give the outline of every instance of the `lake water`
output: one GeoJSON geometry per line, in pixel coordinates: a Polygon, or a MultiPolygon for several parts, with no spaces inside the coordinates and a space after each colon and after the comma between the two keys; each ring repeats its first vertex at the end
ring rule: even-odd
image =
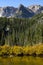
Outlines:
{"type": "Polygon", "coordinates": [[[31,57],[25,56],[27,57],[12,57],[4,58],[0,57],[0,65],[43,65],[43,58],[37,57],[31,57]]]}

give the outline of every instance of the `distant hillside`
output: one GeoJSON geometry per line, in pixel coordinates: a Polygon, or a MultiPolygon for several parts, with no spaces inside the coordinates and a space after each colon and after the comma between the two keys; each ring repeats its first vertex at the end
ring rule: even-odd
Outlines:
{"type": "Polygon", "coordinates": [[[4,44],[13,46],[14,45],[22,45],[23,46],[28,45],[32,45],[40,43],[43,43],[43,14],[39,14],[34,16],[30,19],[27,19],[23,18],[25,19],[12,18],[2,18],[1,16],[0,21],[0,45],[4,45],[4,44]]]}

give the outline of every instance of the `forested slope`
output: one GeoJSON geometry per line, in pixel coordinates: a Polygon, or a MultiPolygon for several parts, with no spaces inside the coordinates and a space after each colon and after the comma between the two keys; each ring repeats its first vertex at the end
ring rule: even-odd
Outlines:
{"type": "Polygon", "coordinates": [[[43,14],[39,14],[37,15],[36,15],[33,17],[29,19],[26,19],[22,18],[24,19],[12,18],[0,18],[0,45],[6,45],[4,44],[8,45],[12,45],[10,46],[17,45],[22,45],[23,46],[28,45],[32,45],[40,43],[43,43],[43,14]]]}

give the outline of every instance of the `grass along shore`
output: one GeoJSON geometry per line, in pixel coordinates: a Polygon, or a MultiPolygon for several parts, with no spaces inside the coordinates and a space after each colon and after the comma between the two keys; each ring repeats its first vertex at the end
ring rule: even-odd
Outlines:
{"type": "Polygon", "coordinates": [[[12,47],[7,45],[1,46],[0,47],[0,56],[12,56],[10,55],[15,56],[26,56],[24,55],[29,56],[43,56],[43,44],[37,44],[33,46],[12,46],[12,47]]]}

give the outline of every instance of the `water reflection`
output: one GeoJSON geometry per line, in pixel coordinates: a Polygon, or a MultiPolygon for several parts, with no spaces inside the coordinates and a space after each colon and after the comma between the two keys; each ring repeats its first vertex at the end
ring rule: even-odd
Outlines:
{"type": "Polygon", "coordinates": [[[43,58],[37,57],[14,57],[2,58],[0,56],[0,65],[43,65],[43,58]]]}

